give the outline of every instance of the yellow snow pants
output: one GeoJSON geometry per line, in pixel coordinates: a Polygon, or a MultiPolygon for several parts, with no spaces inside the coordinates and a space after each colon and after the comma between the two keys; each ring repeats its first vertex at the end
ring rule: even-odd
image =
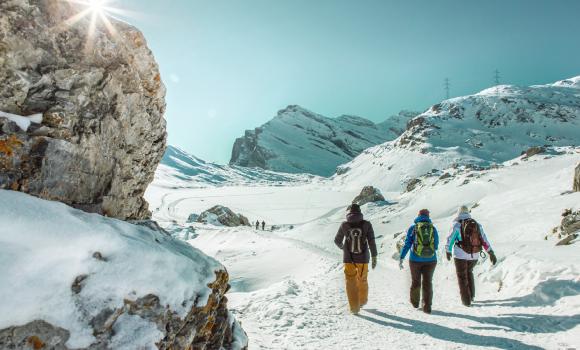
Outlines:
{"type": "Polygon", "coordinates": [[[368,270],[368,264],[364,264],[344,263],[344,269],[346,284],[346,291],[351,312],[358,313],[361,307],[367,303],[368,299],[368,284],[367,280],[368,270]]]}

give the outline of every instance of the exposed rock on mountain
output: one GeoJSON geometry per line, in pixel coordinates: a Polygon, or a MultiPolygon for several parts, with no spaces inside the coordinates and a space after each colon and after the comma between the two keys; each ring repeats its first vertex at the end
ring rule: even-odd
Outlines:
{"type": "Polygon", "coordinates": [[[399,147],[432,153],[447,152],[453,148],[464,159],[471,158],[477,161],[492,162],[502,162],[516,157],[519,150],[530,148],[529,152],[540,152],[543,145],[558,146],[572,146],[580,144],[580,135],[577,131],[580,127],[580,76],[553,84],[524,87],[503,85],[483,90],[478,94],[450,99],[433,106],[410,122],[406,131],[395,143],[399,147]]]}
{"type": "Polygon", "coordinates": [[[571,244],[574,240],[580,236],[580,211],[574,211],[570,209],[566,209],[562,214],[562,220],[560,226],[555,228],[553,232],[557,233],[559,239],[560,239],[556,245],[567,245],[571,244]]]}
{"type": "Polygon", "coordinates": [[[575,174],[573,184],[573,190],[577,192],[580,191],[580,163],[576,166],[575,170],[575,174]]]}
{"type": "Polygon", "coordinates": [[[421,184],[422,181],[421,180],[417,178],[412,178],[414,179],[409,180],[406,185],[406,192],[410,192],[414,190],[417,186],[421,184]]]}
{"type": "Polygon", "coordinates": [[[542,153],[546,152],[546,148],[541,146],[534,146],[532,147],[531,147],[524,152],[525,157],[528,158],[538,154],[542,154],[542,153]]]}
{"type": "Polygon", "coordinates": [[[201,213],[197,219],[197,222],[209,224],[220,225],[231,227],[240,226],[250,226],[249,220],[243,215],[234,213],[231,209],[220,205],[217,205],[201,213]]]}
{"type": "Polygon", "coordinates": [[[372,186],[365,186],[362,190],[360,194],[353,199],[352,203],[362,205],[372,202],[377,202],[386,201],[380,190],[372,186]]]}
{"type": "Polygon", "coordinates": [[[244,136],[237,139],[234,144],[230,164],[246,167],[256,167],[290,173],[310,173],[323,176],[328,176],[334,173],[338,165],[349,161],[367,148],[398,137],[404,130],[408,120],[418,113],[404,111],[382,123],[378,124],[357,116],[344,115],[334,119],[325,117],[298,106],[292,105],[278,112],[277,116],[265,124],[253,130],[247,130],[244,136]]]}
{"type": "Polygon", "coordinates": [[[454,165],[476,165],[480,167],[494,166],[518,157],[523,150],[527,150],[525,160],[537,153],[563,146],[578,146],[580,142],[580,76],[551,84],[526,87],[504,85],[491,88],[474,95],[449,99],[433,106],[409,122],[406,131],[397,139],[366,150],[352,161],[342,166],[341,174],[335,175],[346,183],[355,178],[360,182],[379,184],[384,191],[403,191],[411,178],[420,178],[434,169],[445,169],[454,165]]]}
{"type": "Polygon", "coordinates": [[[240,326],[227,309],[228,274],[221,264],[186,243],[171,237],[163,230],[146,222],[136,225],[95,215],[87,214],[60,203],[42,200],[19,192],[0,190],[0,237],[10,237],[10,244],[0,244],[0,256],[5,257],[0,274],[0,294],[12,302],[2,305],[0,316],[0,349],[176,349],[242,349],[247,347],[247,338],[240,326]]]}
{"type": "Polygon", "coordinates": [[[0,131],[0,187],[29,193],[46,199],[57,200],[87,211],[100,213],[122,219],[141,219],[149,217],[148,206],[142,196],[148,184],[152,181],[155,169],[164,152],[166,135],[163,116],[165,109],[165,89],[161,81],[158,68],[142,34],[135,28],[123,22],[109,18],[117,34],[111,35],[103,23],[98,20],[91,41],[87,36],[91,16],[86,16],[73,24],[68,20],[84,9],[73,2],[53,0],[0,1],[0,4],[0,107],[0,131]]]}

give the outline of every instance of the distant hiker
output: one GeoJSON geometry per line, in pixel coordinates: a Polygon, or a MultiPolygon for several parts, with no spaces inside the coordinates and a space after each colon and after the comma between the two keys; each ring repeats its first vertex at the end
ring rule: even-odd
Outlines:
{"type": "Polygon", "coordinates": [[[421,289],[423,296],[423,311],[428,314],[431,314],[433,291],[432,280],[437,261],[436,250],[437,252],[439,241],[438,232],[431,222],[429,210],[423,208],[419,213],[412,226],[408,229],[404,246],[401,252],[399,266],[403,270],[403,262],[407,253],[411,250],[409,261],[412,280],[410,291],[410,301],[414,308],[418,308],[420,299],[421,289]]]}
{"type": "Polygon", "coordinates": [[[466,306],[470,306],[475,297],[475,286],[474,282],[473,269],[477,263],[483,247],[488,253],[493,266],[497,263],[497,259],[494,253],[481,225],[471,217],[469,209],[465,206],[461,206],[455,219],[450,233],[447,240],[446,249],[447,261],[451,260],[451,253],[453,248],[454,259],[462,303],[466,306]]]}
{"type": "Polygon", "coordinates": [[[367,279],[369,258],[372,256],[372,269],[376,268],[377,260],[377,251],[372,223],[363,219],[363,215],[358,204],[353,204],[348,207],[346,217],[346,221],[341,224],[336,235],[334,242],[343,252],[343,259],[346,284],[346,291],[351,313],[357,315],[362,307],[368,302],[368,284],[367,279]]]}
{"type": "Polygon", "coordinates": [[[255,224],[255,229],[258,230],[259,230],[259,227],[260,223],[258,219],[255,224]]]}
{"type": "Polygon", "coordinates": [[[265,229],[265,221],[262,221],[262,225],[261,223],[262,227],[263,232],[265,229]]]}

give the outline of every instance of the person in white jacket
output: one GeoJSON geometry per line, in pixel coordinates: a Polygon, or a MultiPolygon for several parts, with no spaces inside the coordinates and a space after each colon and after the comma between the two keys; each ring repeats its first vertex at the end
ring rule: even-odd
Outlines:
{"type": "Polygon", "coordinates": [[[447,239],[446,250],[447,261],[450,261],[453,252],[454,259],[462,303],[466,306],[470,306],[475,297],[475,288],[473,270],[483,249],[488,252],[491,261],[495,266],[497,259],[489,241],[481,225],[472,218],[469,209],[465,206],[461,206],[458,211],[457,217],[454,219],[451,231],[447,239]]]}

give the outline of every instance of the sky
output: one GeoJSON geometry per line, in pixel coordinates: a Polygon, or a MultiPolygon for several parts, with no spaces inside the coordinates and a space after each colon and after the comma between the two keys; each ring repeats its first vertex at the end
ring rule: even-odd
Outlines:
{"type": "Polygon", "coordinates": [[[445,0],[363,0],[357,1],[331,0],[119,0],[110,5],[129,11],[123,18],[143,31],[160,67],[162,78],[166,86],[168,143],[206,160],[224,164],[229,161],[234,140],[246,130],[260,126],[276,115],[277,111],[291,104],[297,104],[323,115],[333,117],[345,114],[357,115],[379,122],[403,109],[422,111],[445,98],[444,79],[450,78],[450,96],[460,96],[475,93],[494,84],[494,70],[499,69],[501,83],[524,85],[542,84],[580,75],[580,28],[577,17],[580,12],[580,0],[489,0],[485,1],[445,0]]]}

